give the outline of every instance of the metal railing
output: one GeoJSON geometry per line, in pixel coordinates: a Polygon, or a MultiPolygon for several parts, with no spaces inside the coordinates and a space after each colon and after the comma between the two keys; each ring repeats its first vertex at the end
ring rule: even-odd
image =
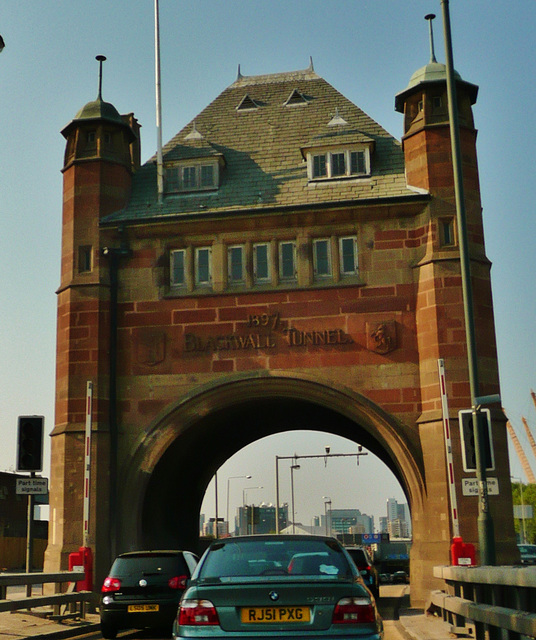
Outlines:
{"type": "Polygon", "coordinates": [[[489,566],[473,567],[445,566],[434,568],[434,576],[443,579],[446,584],[446,591],[434,591],[431,595],[431,604],[428,609],[439,608],[445,621],[452,623],[451,631],[458,635],[469,634],[478,640],[521,640],[529,638],[536,638],[536,567],[489,566]]]}
{"type": "Polygon", "coordinates": [[[63,571],[55,573],[8,573],[0,574],[0,612],[23,610],[49,606],[53,607],[52,616],[57,617],[66,617],[75,614],[85,618],[86,604],[93,600],[93,593],[88,591],[76,591],[76,582],[83,580],[85,575],[83,571],[63,571]],[[51,595],[31,595],[33,585],[44,585],[51,584],[53,592],[51,595]],[[8,588],[26,586],[26,596],[8,598],[8,588]],[[66,591],[62,588],[65,583],[70,583],[66,591]],[[68,604],[69,612],[63,611],[68,604]]]}

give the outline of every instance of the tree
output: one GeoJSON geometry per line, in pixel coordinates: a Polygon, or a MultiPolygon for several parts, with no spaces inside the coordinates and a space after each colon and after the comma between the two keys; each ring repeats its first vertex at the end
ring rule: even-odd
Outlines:
{"type": "Polygon", "coordinates": [[[512,487],[513,505],[519,505],[532,506],[532,517],[525,519],[523,528],[523,521],[519,518],[515,518],[515,529],[519,541],[523,541],[523,530],[525,533],[526,543],[535,543],[536,539],[536,521],[534,517],[536,510],[536,484],[525,484],[521,482],[512,482],[511,487],[512,487]]]}

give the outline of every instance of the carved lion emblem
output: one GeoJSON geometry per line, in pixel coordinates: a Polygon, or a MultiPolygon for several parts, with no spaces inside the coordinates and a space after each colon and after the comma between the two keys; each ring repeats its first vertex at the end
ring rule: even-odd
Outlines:
{"type": "Polygon", "coordinates": [[[397,348],[396,337],[396,323],[393,321],[388,321],[375,324],[376,325],[369,325],[368,340],[367,339],[369,351],[370,350],[380,354],[385,354],[390,352],[397,348]]]}

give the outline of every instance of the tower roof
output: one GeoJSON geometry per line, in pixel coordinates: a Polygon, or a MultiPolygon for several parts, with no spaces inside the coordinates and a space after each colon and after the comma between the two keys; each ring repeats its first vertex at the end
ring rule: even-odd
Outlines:
{"type": "Polygon", "coordinates": [[[88,102],[76,115],[74,119],[76,120],[99,119],[107,120],[122,124],[121,116],[113,104],[104,101],[99,97],[94,101],[88,102]]]}
{"type": "MultiPolygon", "coordinates": [[[[79,110],[71,122],[67,124],[61,132],[64,137],[67,137],[71,129],[76,125],[82,122],[97,121],[102,121],[117,125],[131,130],[130,126],[126,123],[113,104],[103,101],[99,93],[99,95],[96,100],[89,102],[79,110]]],[[[135,137],[132,132],[132,137],[135,137]]]]}
{"type": "MultiPolygon", "coordinates": [[[[413,73],[406,88],[395,96],[395,110],[402,113],[404,110],[403,104],[409,95],[413,93],[420,87],[441,83],[446,84],[447,78],[446,65],[433,60],[413,73]]],[[[470,98],[471,104],[475,104],[477,98],[478,86],[463,80],[460,74],[455,69],[454,74],[455,81],[464,87],[470,98]]]]}

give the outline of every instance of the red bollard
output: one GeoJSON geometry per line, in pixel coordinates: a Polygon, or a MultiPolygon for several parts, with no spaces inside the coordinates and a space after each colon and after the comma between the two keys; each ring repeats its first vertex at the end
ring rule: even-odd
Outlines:
{"type": "Polygon", "coordinates": [[[91,548],[87,547],[79,547],[79,551],[70,553],[69,556],[69,571],[84,571],[85,575],[84,579],[76,583],[77,591],[93,591],[93,557],[91,548]]]}
{"type": "Polygon", "coordinates": [[[454,566],[476,566],[476,559],[475,548],[472,543],[464,543],[462,537],[454,537],[451,546],[451,564],[454,566]]]}

